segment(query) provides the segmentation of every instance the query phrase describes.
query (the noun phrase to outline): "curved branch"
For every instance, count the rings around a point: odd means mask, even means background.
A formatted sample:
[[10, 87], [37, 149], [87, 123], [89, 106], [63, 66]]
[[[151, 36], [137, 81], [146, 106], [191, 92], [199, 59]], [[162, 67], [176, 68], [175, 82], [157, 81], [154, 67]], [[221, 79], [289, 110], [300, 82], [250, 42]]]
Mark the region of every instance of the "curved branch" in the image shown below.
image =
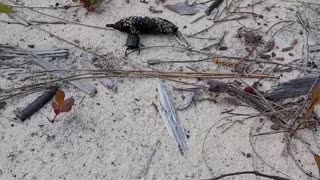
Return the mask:
[[225, 177], [238, 175], [247, 174], [252, 174], [254, 175], [263, 177], [275, 180], [288, 180], [290, 179], [278, 176], [263, 174], [257, 171], [244, 171], [242, 172], [238, 172], [226, 174], [224, 174], [220, 176], [214, 178], [208, 179], [206, 180], [216, 180], [221, 179]]

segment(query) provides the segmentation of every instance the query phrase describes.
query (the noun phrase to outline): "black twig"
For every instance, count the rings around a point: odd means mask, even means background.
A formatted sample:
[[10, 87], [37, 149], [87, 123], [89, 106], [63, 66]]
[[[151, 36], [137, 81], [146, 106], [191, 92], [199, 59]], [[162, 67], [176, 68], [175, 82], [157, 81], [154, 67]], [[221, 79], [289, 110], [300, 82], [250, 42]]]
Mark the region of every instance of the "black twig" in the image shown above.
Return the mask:
[[263, 177], [276, 180], [288, 180], [290, 179], [278, 176], [264, 174], [257, 171], [242, 171], [244, 172], [239, 172], [224, 174], [220, 176], [214, 178], [208, 179], [206, 180], [216, 180], [221, 179], [225, 177], [238, 175], [247, 174], [252, 174], [254, 175]]
[[30, 104], [24, 109], [17, 114], [17, 117], [23, 122], [28, 118], [30, 117], [39, 110], [45, 105], [53, 98], [56, 93], [58, 89], [57, 87], [52, 87], [51, 89], [43, 94]]

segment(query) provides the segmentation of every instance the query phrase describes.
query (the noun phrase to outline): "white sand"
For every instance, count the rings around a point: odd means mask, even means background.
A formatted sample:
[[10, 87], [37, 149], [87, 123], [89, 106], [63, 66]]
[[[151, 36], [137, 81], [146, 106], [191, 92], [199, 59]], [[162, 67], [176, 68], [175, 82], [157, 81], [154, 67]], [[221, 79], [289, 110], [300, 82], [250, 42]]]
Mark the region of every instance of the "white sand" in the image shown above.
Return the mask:
[[[235, 112], [244, 113], [257, 113], [251, 108], [237, 107], [222, 101], [216, 104], [208, 101], [197, 102], [184, 111], [178, 111], [178, 115], [189, 135], [190, 150], [186, 158], [181, 156], [175, 143], [166, 130], [163, 122], [151, 102], [160, 105], [156, 88], [157, 79], [116, 79], [119, 91], [115, 94], [101, 85], [98, 81], [90, 80], [84, 81], [97, 86], [98, 92], [93, 98], [88, 96], [70, 84], [63, 85], [67, 97], [73, 96], [77, 102], [72, 112], [59, 116], [54, 124], [48, 122], [47, 117], [51, 118], [55, 115], [48, 104], [23, 124], [13, 120], [15, 109], [24, 107], [42, 93], [37, 93], [22, 98], [6, 101], [8, 105], [0, 113], [1, 117], [0, 136], [0, 180], [28, 179], [79, 179], [83, 180], [96, 179], [205, 179], [225, 173], [256, 170], [268, 174], [286, 176], [265, 165], [254, 153], [249, 142], [250, 127], [252, 126], [254, 134], [261, 124], [258, 117], [236, 124], [222, 134], [224, 128], [214, 128], [208, 136], [204, 150], [204, 155], [212, 171], [210, 172], [202, 158], [202, 146], [205, 135], [213, 124], [223, 117], [220, 113], [225, 110], [237, 108]], [[124, 59], [126, 34], [116, 31], [107, 31], [67, 24], [69, 25], [45, 25], [41, 27], [71, 42], [80, 40], [80, 46], [85, 47], [99, 54], [105, 54], [109, 61], [104, 63], [106, 67], [130, 69], [146, 67], [145, 61], [149, 59], [176, 60], [200, 59], [201, 56], [166, 48], [143, 50], [139, 56], [135, 53]], [[159, 16], [175, 23], [183, 33], [193, 33], [210, 24], [209, 20], [203, 19], [194, 24], [189, 24], [191, 17], [178, 15], [160, 6], [156, 7], [164, 11], [160, 14], [151, 14], [148, 9], [150, 5], [155, 5], [153, 0], [148, 5], [132, 0], [129, 5], [122, 0], [115, 0], [101, 6], [102, 12], [88, 14], [84, 8], [73, 8], [66, 10], [39, 9], [39, 11], [71, 21], [78, 20], [82, 23], [104, 27], [107, 23], [112, 23], [124, 17], [133, 15], [146, 16]], [[262, 34], [273, 24], [281, 20], [296, 20], [295, 13], [297, 9], [304, 10], [298, 3], [285, 3], [278, 0], [270, 0], [264, 4], [255, 6], [254, 12], [263, 15], [263, 19], [256, 18], [260, 26], [251, 17], [247, 20], [233, 21], [217, 25], [208, 32], [200, 35], [207, 37], [220, 37], [225, 30], [230, 31], [225, 40], [228, 50], [222, 51], [210, 50], [219, 54], [238, 56], [246, 55], [244, 42], [234, 36], [242, 25], [254, 29], [261, 28], [259, 31], [267, 42], [271, 34]], [[93, 56], [53, 37], [35, 28], [1, 23], [0, 43], [7, 43], [28, 49], [28, 44], [35, 44], [35, 49], [69, 48], [71, 53], [69, 59], [57, 59], [53, 61], [62, 68], [82, 68], [85, 61], [91, 60]], [[297, 167], [291, 159], [282, 155], [284, 147], [282, 134], [258, 137], [255, 146], [259, 155], [270, 165], [295, 180], [309, 179]], [[305, 36], [298, 33], [303, 29], [298, 23], [275, 35], [276, 46], [280, 48], [274, 50], [278, 57], [285, 57], [285, 63], [304, 57], [301, 50], [306, 41]], [[311, 154], [297, 141], [297, 147], [292, 150], [299, 160], [304, 169], [318, 177], [318, 171]], [[20, 81], [25, 75], [15, 75], [9, 80], [8, 72], [1, 70], [0, 89], [7, 89], [40, 81], [34, 80]], [[178, 45], [173, 37], [161, 36], [141, 35], [141, 43], [147, 46], [164, 45]], [[50, 6], [58, 2], [62, 5], [69, 5], [72, 1], [62, 0], [21, 0], [16, 1], [26, 6]], [[16, 8], [18, 15], [28, 20], [55, 21], [57, 20], [27, 10]], [[174, 65], [159, 65], [151, 67], [160, 70], [180, 70], [189, 71], [184, 63]], [[212, 70], [217, 72], [217, 66], [209, 62], [189, 64], [190, 66], [205, 71]], [[217, 41], [188, 39], [197, 50]], [[298, 39], [298, 44], [291, 52], [294, 56], [288, 56], [288, 52], [281, 52], [281, 48], [288, 46], [293, 39]], [[170, 90], [175, 103], [179, 104], [188, 93]], [[228, 179], [246, 180], [257, 179], [253, 175], [234, 176]], [[284, 74], [280, 82], [297, 77], [298, 72]], [[270, 131], [271, 122], [267, 121], [261, 132]], [[278, 82], [263, 82], [265, 90]], [[312, 142], [312, 134], [306, 130], [304, 137]], [[0, 20], [9, 20], [6, 15], [0, 14]], [[230, 72], [229, 68], [221, 68], [218, 72]], [[181, 86], [182, 85], [167, 81], [167, 85]], [[276, 6], [269, 12], [264, 7]], [[240, 4], [245, 7], [252, 0]], [[34, 65], [27, 65], [33, 69], [39, 68]], [[12, 5], [11, 1], [0, 1]], [[314, 20], [311, 15], [307, 14], [310, 20]], [[274, 28], [278, 30], [284, 23]], [[241, 119], [243, 117], [236, 117], [231, 120]], [[242, 11], [252, 12], [250, 8]], [[216, 124], [221, 126], [226, 121]], [[245, 157], [248, 152], [252, 157]], [[146, 167], [151, 156], [151, 163]], [[310, 43], [314, 43], [314, 39], [310, 39]], [[167, 1], [173, 3], [177, 1]]]

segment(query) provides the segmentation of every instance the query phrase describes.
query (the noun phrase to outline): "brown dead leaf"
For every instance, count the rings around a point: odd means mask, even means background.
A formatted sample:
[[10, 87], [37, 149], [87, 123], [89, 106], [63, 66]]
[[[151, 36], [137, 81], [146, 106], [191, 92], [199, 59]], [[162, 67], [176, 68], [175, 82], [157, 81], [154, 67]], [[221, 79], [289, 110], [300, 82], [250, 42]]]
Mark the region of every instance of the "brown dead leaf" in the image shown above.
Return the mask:
[[320, 156], [316, 154], [313, 154], [315, 162], [316, 162], [319, 172], [320, 175]]
[[314, 106], [319, 103], [320, 103], [320, 86], [317, 86], [312, 90], [311, 95], [311, 104], [308, 109], [306, 116], [306, 117], [310, 117], [310, 115], [313, 111], [314, 110]]
[[55, 115], [53, 119], [49, 121], [53, 122], [58, 115], [63, 112], [67, 112], [71, 111], [72, 107], [73, 106], [75, 101], [74, 100], [72, 97], [65, 100], [64, 101], [65, 95], [65, 93], [63, 91], [59, 90], [56, 93], [55, 98], [55, 102], [52, 103], [52, 107], [54, 111]]
[[58, 102], [53, 102], [52, 105], [52, 107], [56, 115], [60, 114], [60, 106], [56, 103]]
[[74, 99], [73, 98], [69, 98], [64, 101], [62, 106], [61, 107], [61, 112], [67, 112], [71, 111], [72, 107], [74, 104]]
[[55, 100], [59, 106], [62, 106], [63, 102], [64, 102], [65, 94], [63, 91], [59, 90], [56, 92], [55, 99]]
[[315, 102], [320, 102], [320, 86], [316, 86], [312, 91], [312, 95], [311, 100], [312, 104], [317, 103]]

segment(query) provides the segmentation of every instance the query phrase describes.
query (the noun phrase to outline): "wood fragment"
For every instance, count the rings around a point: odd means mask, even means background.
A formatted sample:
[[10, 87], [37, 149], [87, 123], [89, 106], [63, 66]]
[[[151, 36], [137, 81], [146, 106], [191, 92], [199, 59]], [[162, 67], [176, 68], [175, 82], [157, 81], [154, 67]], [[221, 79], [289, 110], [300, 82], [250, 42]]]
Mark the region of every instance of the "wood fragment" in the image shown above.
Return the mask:
[[187, 97], [179, 104], [178, 104], [176, 109], [180, 111], [187, 109], [191, 104], [194, 100], [195, 96], [195, 94], [193, 91], [191, 94], [187, 95]]
[[229, 94], [229, 95], [237, 98], [246, 103], [258, 111], [262, 113], [268, 112], [270, 109], [267, 104], [263, 101], [262, 101], [255, 96], [244, 91], [230, 84], [226, 84], [222, 82], [214, 81], [213, 80], [208, 82], [209, 86], [209, 91], [217, 93], [225, 93]]
[[10, 58], [21, 57], [25, 57], [29, 56], [30, 53], [33, 53], [41, 57], [45, 58], [63, 57], [67, 57], [69, 53], [69, 51], [70, 50], [61, 48], [42, 50], [27, 50], [16, 47], [9, 45], [0, 44], [0, 58]]
[[[306, 95], [314, 83], [317, 78], [318, 77], [304, 77], [302, 78], [295, 79], [282, 83], [281, 83], [276, 87], [271, 90], [265, 94], [265, 97], [270, 100], [276, 101], [283, 100], [289, 98], [293, 98], [298, 97], [302, 95]], [[316, 83], [316, 85], [319, 85], [320, 84], [320, 80], [319, 79]]]
[[184, 129], [176, 113], [176, 111], [169, 96], [168, 92], [165, 86], [162, 82], [158, 82], [158, 91], [159, 95], [160, 103], [159, 111], [162, 118], [169, 133], [173, 138], [178, 146], [181, 155], [186, 156], [186, 154], [188, 150], [187, 137]]
[[53, 87], [48, 91], [44, 93], [44, 94], [40, 96], [25, 108], [22, 111], [18, 112], [16, 116], [23, 122], [30, 117], [39, 110], [50, 101], [52, 100], [56, 93], [58, 89], [57, 87]]
[[[33, 53], [32, 53], [30, 54], [32, 58], [31, 59], [33, 62], [37, 64], [43, 68], [47, 70], [50, 70], [52, 75], [56, 76], [60, 78], [64, 78], [72, 75], [64, 71], [54, 71], [56, 70], [60, 69], [59, 68], [46, 61], [46, 60], [39, 56]], [[97, 91], [97, 89], [90, 85], [82, 83], [84, 82], [78, 81], [68, 81], [72, 84], [81, 90], [90, 95], [92, 95], [96, 93]]]
[[252, 174], [257, 176], [264, 177], [269, 179], [278, 180], [289, 180], [291, 179], [281, 177], [279, 176], [269, 175], [261, 173], [257, 171], [244, 171], [242, 172], [238, 172], [234, 173], [224, 174], [214, 178], [208, 179], [206, 180], [218, 180], [226, 177], [239, 175], [244, 174]]
[[[114, 81], [109, 78], [99, 78], [98, 81], [104, 86], [108, 89], [114, 92], [115, 94], [118, 90], [118, 88], [114, 82]], [[85, 66], [89, 67], [89, 68], [94, 70], [97, 69], [93, 64], [88, 61], [84, 61], [85, 65]]]

